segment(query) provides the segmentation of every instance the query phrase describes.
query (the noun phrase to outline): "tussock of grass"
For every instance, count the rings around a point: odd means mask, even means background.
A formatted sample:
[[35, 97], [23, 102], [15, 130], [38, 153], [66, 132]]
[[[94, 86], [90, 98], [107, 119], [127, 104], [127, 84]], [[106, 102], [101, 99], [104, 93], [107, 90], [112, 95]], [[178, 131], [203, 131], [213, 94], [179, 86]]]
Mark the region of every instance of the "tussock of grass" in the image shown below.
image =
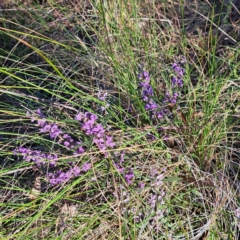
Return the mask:
[[[238, 239], [239, 235], [239, 142], [240, 137], [239, 130], [239, 37], [236, 33], [236, 12], [237, 4], [233, 1], [231, 8], [219, 2], [213, 7], [210, 2], [168, 1], [94, 1], [55, 1], [34, 4], [23, 1], [7, 1], [0, 13], [0, 64], [0, 164], [0, 239], [204, 239]], [[145, 104], [141, 96], [138, 74], [140, 64], [150, 75], [155, 100], [161, 106], [167, 92], [173, 94], [175, 90], [171, 86], [171, 79], [175, 74], [171, 64], [180, 61], [183, 55], [186, 59], [183, 87], [178, 89], [178, 104], [163, 104], [169, 114], [161, 119], [154, 119], [150, 112], [145, 110]], [[116, 146], [107, 149], [108, 155], [100, 151], [92, 135], [86, 135], [75, 118], [79, 112], [90, 112], [98, 116], [97, 123], [104, 127], [107, 136], [112, 136]], [[49, 124], [55, 124], [75, 141], [81, 140], [85, 152], [74, 157], [73, 149], [69, 149], [56, 139], [51, 139], [32, 118], [41, 119], [35, 112], [40, 108]], [[58, 157], [58, 165], [53, 169], [48, 165], [38, 165], [23, 160], [24, 154], [14, 153], [19, 146], [47, 153], [55, 153]], [[67, 171], [70, 162], [79, 168], [85, 163], [91, 163], [91, 169], [59, 185], [50, 185], [48, 175], [52, 170]], [[125, 176], [134, 172], [134, 177], [130, 185]], [[120, 154], [124, 155], [124, 163], [120, 163]], [[120, 167], [124, 168], [124, 174], [120, 171]]]

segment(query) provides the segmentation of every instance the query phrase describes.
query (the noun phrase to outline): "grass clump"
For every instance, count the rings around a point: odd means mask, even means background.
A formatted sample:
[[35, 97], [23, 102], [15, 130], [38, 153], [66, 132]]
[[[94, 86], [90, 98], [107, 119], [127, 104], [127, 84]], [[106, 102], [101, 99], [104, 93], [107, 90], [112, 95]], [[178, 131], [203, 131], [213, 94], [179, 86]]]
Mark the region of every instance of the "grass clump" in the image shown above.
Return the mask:
[[[76, 1], [56, 1], [30, 5], [19, 1], [3, 6], [1, 13], [0, 38], [2, 43], [0, 50], [1, 67], [0, 104], [0, 145], [1, 149], [0, 188], [1, 196], [0, 235], [2, 239], [201, 239], [237, 239], [239, 234], [239, 60], [238, 36], [234, 34], [234, 22], [230, 21], [235, 10], [219, 4], [207, 6], [199, 2], [199, 6], [183, 1], [179, 3], [156, 1], [83, 1], [81, 5]], [[229, 14], [228, 18], [221, 17], [224, 11]], [[229, 32], [223, 27], [227, 24], [231, 27]], [[237, 10], [237, 6], [233, 1], [232, 7]], [[195, 26], [199, 20], [201, 25]]]

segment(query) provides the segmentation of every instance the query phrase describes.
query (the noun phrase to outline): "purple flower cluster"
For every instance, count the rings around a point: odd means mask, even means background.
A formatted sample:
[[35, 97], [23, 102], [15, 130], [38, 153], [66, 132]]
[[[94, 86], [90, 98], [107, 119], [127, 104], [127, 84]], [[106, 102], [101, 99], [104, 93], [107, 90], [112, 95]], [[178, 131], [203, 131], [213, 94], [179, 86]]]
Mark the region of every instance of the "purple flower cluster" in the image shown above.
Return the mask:
[[132, 168], [129, 168], [125, 171], [124, 178], [128, 185], [129, 183], [129, 186], [132, 182], [134, 178], [134, 173]]
[[35, 117], [31, 117], [31, 121], [33, 122], [37, 120], [37, 122], [38, 125], [41, 133], [48, 133], [51, 140], [52, 139], [57, 139], [58, 137], [58, 142], [59, 144], [63, 144], [67, 149], [74, 149], [77, 147], [75, 154], [80, 154], [84, 153], [84, 149], [80, 146], [78, 146], [82, 143], [78, 141], [74, 141], [74, 140], [70, 135], [63, 132], [56, 123], [48, 123], [45, 116], [42, 113], [40, 109], [39, 108], [36, 112], [39, 118], [37, 119]]
[[150, 77], [148, 72], [144, 71], [138, 74], [138, 77], [141, 81], [142, 80], [139, 85], [142, 89], [141, 96], [144, 102], [148, 102], [154, 94], [153, 93], [153, 89], [151, 85], [150, 84]]
[[[150, 177], [151, 181], [150, 183], [148, 179], [146, 182], [144, 180], [140, 182], [139, 183], [139, 188], [140, 194], [145, 194], [146, 189], [144, 189], [146, 184], [148, 189], [149, 188], [152, 190], [145, 200], [145, 204], [142, 204], [142, 206], [149, 206], [144, 210], [140, 208], [139, 211], [135, 211], [135, 208], [130, 208], [132, 209], [127, 210], [127, 208], [123, 208], [124, 213], [125, 212], [132, 213], [134, 216], [135, 221], [138, 223], [140, 222], [147, 217], [149, 220], [149, 227], [154, 228], [158, 225], [160, 221], [164, 216], [165, 206], [164, 207], [165, 202], [164, 200], [166, 193], [164, 189], [163, 183], [164, 173], [166, 172], [166, 168], [158, 169], [154, 166], [150, 171]], [[124, 203], [129, 201], [130, 199], [129, 194], [124, 193], [123, 197], [126, 196], [127, 198], [123, 201]]]
[[[120, 159], [119, 162], [116, 162], [114, 163], [116, 168], [119, 172], [120, 173], [124, 175], [124, 178], [128, 185], [129, 183], [129, 186], [132, 182], [134, 178], [134, 173], [132, 168], [126, 168], [122, 165], [124, 165], [124, 157], [125, 153], [123, 151], [120, 155]], [[119, 153], [115, 153], [116, 156], [119, 156]]]
[[79, 176], [81, 171], [79, 167], [78, 166], [74, 166], [74, 167], [69, 169], [68, 171], [64, 172], [60, 170], [56, 171], [53, 173], [49, 173], [48, 176], [49, 181], [52, 186], [58, 185], [68, 181], [73, 177], [75, 177]]
[[[21, 146], [13, 152], [16, 154], [19, 153], [23, 155], [23, 159], [27, 161], [32, 161], [39, 166], [39, 165], [44, 164], [49, 164], [50, 168], [47, 177], [49, 182], [53, 186], [69, 181], [73, 177], [79, 176], [81, 173], [85, 173], [91, 168], [91, 164], [87, 162], [83, 164], [81, 168], [75, 166], [72, 162], [68, 163], [70, 168], [66, 171], [58, 170], [54, 171], [53, 167], [58, 167], [57, 164], [58, 157], [56, 154], [44, 153], [38, 150], [32, 150], [22, 146]], [[108, 157], [107, 148], [112, 148], [116, 145], [113, 141], [113, 137], [106, 134], [104, 129], [102, 125], [95, 121], [99, 118], [92, 113], [88, 112], [84, 113], [80, 113], [74, 118], [79, 121], [81, 125], [81, 130], [88, 136], [93, 136], [93, 143], [95, 143], [102, 153], [103, 152]], [[36, 121], [40, 129], [40, 132], [49, 134], [50, 139], [55, 139], [58, 143], [63, 145], [69, 150], [74, 149], [75, 151], [73, 154], [74, 157], [85, 152], [84, 148], [81, 145], [81, 141], [75, 141], [70, 135], [65, 133], [60, 129], [56, 123], [49, 123], [46, 118], [42, 113], [40, 109], [36, 110], [37, 117], [30, 116], [32, 122]], [[123, 174], [125, 179], [128, 184], [131, 184], [134, 177], [133, 170], [130, 168], [126, 169], [122, 166], [124, 159], [124, 153], [122, 153], [120, 159], [119, 163], [116, 164], [116, 167], [119, 172]]]
[[[49, 164], [49, 172], [50, 172], [47, 176], [48, 180], [51, 185], [55, 185], [60, 184], [69, 180], [70, 178], [78, 176], [82, 172], [87, 172], [91, 167], [91, 163], [84, 163], [81, 169], [77, 166], [73, 166], [73, 162], [68, 164], [71, 166], [69, 170], [65, 172], [61, 170], [53, 172], [53, 167], [57, 167], [57, 162], [58, 158], [57, 154], [45, 153], [40, 152], [42, 151], [36, 150], [32, 150], [21, 146], [14, 151], [15, 155], [19, 153], [23, 155], [23, 159], [29, 162], [32, 161], [38, 166], [46, 164]], [[30, 116], [32, 122], [36, 121], [40, 129], [40, 132], [49, 134], [50, 139], [57, 139], [59, 144], [63, 144], [67, 149], [75, 149], [74, 156], [84, 153], [84, 150], [82, 146], [80, 141], [75, 141], [70, 135], [65, 133], [60, 129], [56, 123], [48, 123], [45, 116], [44, 116], [39, 108], [36, 112], [38, 117]]]
[[165, 109], [160, 107], [153, 99], [152, 97], [154, 96], [152, 87], [150, 84], [150, 77], [148, 72], [144, 71], [143, 71], [138, 74], [138, 77], [140, 81], [139, 87], [143, 90], [141, 90], [141, 95], [142, 99], [145, 103], [145, 110], [146, 110], [152, 113], [154, 118], [158, 118], [159, 119], [161, 118], [167, 113]]
[[143, 71], [138, 74], [138, 77], [140, 81], [139, 86], [142, 90], [141, 89], [141, 94], [142, 100], [146, 103], [145, 105], [145, 109], [150, 111], [154, 111], [159, 108], [158, 104], [154, 102], [155, 101], [151, 98], [154, 96], [153, 91], [153, 89], [151, 85], [150, 84], [150, 77], [148, 72], [144, 71]]
[[184, 69], [181, 67], [180, 62], [176, 62], [172, 64], [172, 67], [175, 72], [176, 75], [172, 77], [172, 82], [171, 80], [172, 86], [171, 84], [173, 94], [170, 94], [168, 91], [165, 95], [164, 100], [163, 98], [163, 103], [164, 105], [169, 104], [175, 105], [177, 102], [177, 98], [178, 100], [179, 93], [173, 91], [176, 89], [184, 87], [183, 86]]
[[172, 77], [172, 87], [176, 87], [175, 86], [179, 87], [183, 87], [183, 82], [184, 70], [181, 66], [179, 62], [176, 62], [172, 64], [172, 66], [177, 76]]
[[56, 171], [53, 173], [49, 173], [47, 177], [48, 177], [50, 184], [53, 186], [64, 183], [65, 182], [69, 181], [72, 177], [76, 177], [80, 175], [82, 173], [86, 173], [91, 167], [91, 163], [86, 162], [86, 163], [83, 164], [81, 168], [80, 168], [77, 166], [73, 166], [73, 163], [71, 162], [70, 161], [69, 165], [72, 166], [69, 170], [65, 172], [60, 170]]
[[29, 162], [32, 161], [37, 165], [40, 166], [40, 165], [44, 165], [49, 162], [50, 166], [52, 167], [56, 166], [57, 160], [58, 160], [58, 156], [55, 154], [46, 153], [42, 153], [40, 150], [32, 150], [28, 148], [22, 147], [22, 146], [15, 150], [14, 149], [14, 153], [17, 154], [19, 153], [23, 155], [23, 159]]
[[163, 184], [164, 172], [166, 172], [166, 168], [162, 168], [161, 171], [160, 175], [159, 172], [156, 168], [153, 168], [150, 174], [153, 179], [151, 186], [153, 190], [148, 199], [148, 202], [150, 206], [151, 216], [153, 213], [152, 221], [153, 219], [152, 226], [154, 228], [156, 228], [160, 219], [163, 217], [164, 217], [164, 211], [162, 206], [160, 206], [165, 204], [164, 197], [166, 194], [163, 188]]
[[49, 133], [51, 139], [55, 139], [57, 137], [61, 134], [62, 134], [62, 132], [59, 128], [55, 123], [50, 124], [44, 123], [42, 127], [40, 128], [40, 132], [45, 133]]
[[[85, 132], [86, 135], [90, 135], [93, 136], [93, 141], [98, 147], [105, 155], [105, 156], [109, 156], [108, 155], [106, 151], [107, 148], [112, 148], [116, 145], [113, 141], [113, 137], [105, 134], [105, 131], [102, 125], [98, 123], [95, 122], [98, 118], [98, 117], [92, 113], [88, 112], [84, 113], [80, 113], [74, 118], [79, 121], [81, 125], [81, 129]], [[119, 172], [120, 173], [124, 175], [124, 178], [127, 183], [130, 184], [132, 183], [134, 177], [134, 173], [132, 169], [132, 168], [125, 169], [123, 166], [124, 158], [124, 153], [121, 153], [119, 162], [118, 163], [114, 163], [116, 168]], [[115, 153], [116, 157], [120, 154]]]
[[107, 147], [112, 148], [116, 145], [115, 144], [113, 141], [113, 137], [105, 134], [105, 130], [101, 124], [95, 122], [98, 118], [97, 116], [89, 112], [84, 113], [86, 114], [80, 113], [74, 118], [79, 121], [80, 121], [81, 125], [81, 128], [85, 133], [87, 135], [93, 136], [93, 142], [97, 145], [100, 150], [104, 152], [107, 148]]
[[[177, 101], [179, 95], [177, 92], [173, 92], [173, 94], [170, 94], [170, 92], [166, 92], [165, 96], [161, 104], [160, 105], [156, 103], [153, 99], [154, 95], [152, 86], [150, 84], [150, 77], [148, 72], [144, 71], [140, 68], [140, 73], [138, 74], [138, 78], [140, 81], [139, 86], [141, 89], [141, 97], [142, 99], [145, 103], [145, 110], [146, 110], [152, 113], [153, 117], [156, 119], [160, 119], [164, 117], [166, 115], [171, 115], [171, 114], [170, 110], [165, 106], [169, 104], [176, 105]], [[183, 87], [183, 82], [184, 70], [178, 62], [175, 62], [172, 66], [176, 74], [176, 76], [172, 77], [172, 90], [179, 87]]]
[[49, 173], [48, 176], [49, 181], [52, 186], [58, 185], [68, 181], [73, 177], [77, 177], [78, 176], [82, 173], [86, 173], [91, 167], [91, 163], [86, 162], [86, 163], [83, 164], [81, 168], [80, 168], [77, 166], [72, 166], [73, 164], [71, 163], [68, 164], [73, 167], [71, 167], [68, 171], [64, 172], [60, 170], [53, 173]]
[[161, 170], [162, 172], [160, 175], [156, 169], [152, 169], [151, 173], [151, 177], [155, 179], [152, 183], [151, 185], [153, 188], [158, 193], [152, 193], [150, 198], [149, 199], [149, 203], [152, 208], [155, 209], [155, 206], [157, 203], [164, 204], [163, 196], [165, 195], [165, 194], [164, 190], [159, 189], [162, 187], [163, 183], [162, 181], [164, 177], [164, 174], [163, 174], [166, 170], [166, 168], [164, 168]]
[[175, 93], [172, 94], [174, 95], [171, 95], [168, 93], [167, 92], [163, 101], [164, 104], [171, 104], [175, 105], [177, 101], [178, 93], [175, 92]]
[[163, 198], [165, 194], [164, 190], [163, 192], [162, 190], [160, 194], [157, 194], [151, 193], [149, 199], [149, 203], [152, 209], [155, 209], [156, 208], [156, 204], [158, 203], [162, 205], [165, 203], [163, 199]]

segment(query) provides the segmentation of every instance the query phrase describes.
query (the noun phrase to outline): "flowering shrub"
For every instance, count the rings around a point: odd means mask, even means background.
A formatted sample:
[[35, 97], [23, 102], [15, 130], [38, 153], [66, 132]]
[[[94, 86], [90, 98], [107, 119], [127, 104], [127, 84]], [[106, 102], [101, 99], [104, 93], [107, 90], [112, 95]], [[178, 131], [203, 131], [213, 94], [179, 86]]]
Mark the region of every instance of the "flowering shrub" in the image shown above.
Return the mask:
[[[57, 162], [58, 158], [57, 154], [43, 153], [39, 150], [32, 150], [25, 147], [21, 146], [14, 150], [14, 155], [19, 153], [23, 155], [23, 159], [29, 162], [32, 161], [38, 166], [47, 164], [49, 167], [49, 173], [47, 174], [47, 178], [49, 182], [52, 186], [61, 184], [68, 181], [73, 177], [76, 177], [83, 173], [87, 172], [91, 167], [91, 164], [87, 162], [80, 168], [76, 165], [74, 166], [72, 162], [68, 163], [70, 168], [65, 172], [61, 170], [54, 171], [53, 167], [57, 167]], [[107, 149], [115, 147], [115, 143], [113, 141], [113, 137], [105, 134], [105, 130], [102, 125], [95, 121], [99, 118], [91, 112], [87, 112], [85, 113], [80, 113], [74, 118], [80, 122], [81, 130], [88, 136], [93, 136], [93, 142], [106, 157], [108, 156]], [[37, 121], [39, 128], [41, 133], [48, 133], [50, 138], [51, 139], [55, 139], [60, 144], [64, 145], [67, 149], [71, 150], [75, 150], [73, 154], [74, 157], [85, 152], [84, 148], [81, 145], [81, 141], [75, 141], [70, 135], [63, 132], [56, 123], [48, 123], [45, 116], [44, 116], [39, 108], [36, 112], [38, 119], [34, 116], [30, 116], [32, 122]], [[115, 163], [116, 168], [119, 172], [124, 174], [124, 178], [128, 184], [131, 184], [134, 177], [133, 169], [125, 169], [121, 166], [124, 161], [124, 153], [122, 153], [119, 163]]]
[[[113, 141], [113, 137], [105, 134], [105, 130], [101, 124], [97, 124], [96, 121], [98, 118], [97, 116], [91, 113], [87, 112], [85, 114], [81, 113], [80, 113], [74, 118], [80, 122], [81, 129], [87, 134], [85, 135], [89, 135], [93, 136], [93, 142], [98, 146], [99, 150], [103, 152], [106, 157], [110, 156], [107, 154], [106, 150], [108, 148], [112, 148], [116, 145]], [[130, 168], [125, 169], [123, 165], [124, 163], [124, 152], [120, 154], [120, 159], [117, 163], [114, 159], [113, 161], [116, 168], [119, 172], [119, 173], [124, 174], [124, 178], [127, 183], [131, 184], [134, 177], [134, 173], [132, 169]], [[114, 153], [116, 157], [117, 156], [119, 155], [118, 153]]]
[[175, 71], [176, 76], [173, 76], [171, 80], [171, 89], [173, 93], [172, 94], [168, 91], [167, 91], [163, 100], [160, 104], [156, 103], [153, 98], [154, 96], [153, 88], [150, 84], [150, 77], [148, 72], [142, 70], [142, 67], [139, 68], [140, 72], [138, 75], [139, 82], [140, 80], [139, 86], [141, 90], [141, 97], [143, 101], [144, 103], [145, 101], [145, 110], [149, 111], [151, 114], [151, 118], [154, 119], [160, 119], [167, 115], [171, 115], [172, 114], [170, 111], [166, 106], [169, 104], [175, 105], [177, 102], [177, 98], [178, 100], [179, 93], [173, 91], [178, 90], [178, 88], [183, 88], [183, 82], [184, 70], [181, 66], [181, 62], [175, 62], [172, 66], [174, 71]]
[[[175, 76], [173, 76], [171, 81], [172, 95], [168, 90], [165, 94], [163, 101], [159, 104], [154, 101], [154, 92], [150, 82], [150, 77], [148, 72], [141, 70], [138, 76], [140, 81], [139, 86], [141, 90], [141, 97], [145, 104], [145, 110], [150, 111], [152, 119], [161, 119], [166, 115], [170, 115], [171, 113], [165, 106], [170, 103], [176, 105], [179, 94], [174, 90], [183, 87], [183, 81], [184, 71], [179, 62], [175, 62], [172, 66], [175, 72]], [[69, 169], [65, 171], [60, 170], [54, 171], [54, 168], [58, 167], [58, 155], [54, 153], [44, 153], [39, 150], [34, 150], [21, 146], [13, 152], [16, 154], [19, 153], [23, 155], [23, 159], [29, 162], [32, 161], [38, 166], [47, 164], [49, 167], [49, 172], [47, 176], [49, 183], [53, 186], [69, 181], [72, 177], [76, 177], [83, 173], [87, 172], [91, 168], [91, 164], [87, 162], [80, 168], [71, 162], [69, 164]], [[95, 114], [88, 112], [83, 113], [81, 111], [74, 119], [79, 121], [81, 130], [86, 134], [84, 135], [93, 137], [93, 142], [104, 155], [106, 157], [111, 157], [107, 150], [110, 148], [114, 148], [116, 144], [113, 141], [113, 137], [106, 134], [104, 127], [99, 123], [97, 123], [98, 118]], [[53, 139], [66, 148], [66, 149], [74, 151], [73, 156], [74, 157], [84, 153], [85, 151], [80, 141], [75, 141], [70, 135], [63, 132], [56, 123], [49, 123], [39, 108], [36, 112], [37, 117], [35, 116], [30, 116], [32, 122], [37, 121], [38, 126], [41, 133], [47, 133], [50, 139]], [[124, 152], [120, 153], [114, 153], [114, 158], [112, 160], [118, 172], [123, 175], [127, 184], [131, 184], [134, 178], [134, 173], [132, 168], [126, 167], [124, 165]], [[149, 200], [149, 204], [153, 206], [157, 200], [156, 195], [153, 194]], [[105, 101], [108, 93], [103, 94], [99, 93], [98, 99]], [[161, 196], [161, 201], [163, 202], [162, 198], [164, 194], [164, 193], [157, 197], [159, 202]], [[161, 179], [156, 183], [161, 183]], [[140, 185], [143, 187], [144, 183]]]
[[[19, 153], [23, 155], [23, 159], [29, 162], [32, 161], [38, 166], [43, 165], [49, 165], [49, 173], [47, 174], [47, 178], [49, 182], [52, 186], [56, 185], [61, 184], [68, 181], [73, 177], [79, 176], [81, 172], [83, 173], [88, 171], [92, 165], [90, 163], [86, 163], [80, 168], [72, 163], [71, 162], [68, 164], [70, 168], [66, 171], [59, 170], [55, 171], [54, 169], [57, 167], [58, 159], [58, 155], [54, 153], [43, 153], [39, 150], [32, 150], [25, 147], [21, 146], [13, 151], [15, 154]], [[73, 156], [76, 156], [85, 152], [84, 148], [81, 145], [81, 141], [75, 141], [70, 135], [63, 132], [56, 123], [49, 123], [46, 118], [42, 113], [39, 108], [36, 112], [37, 118], [34, 116], [30, 116], [32, 122], [37, 121], [39, 128], [41, 133], [48, 133], [50, 139], [54, 139], [60, 144], [61, 144], [69, 150], [75, 150]]]
[[[164, 175], [166, 171], [166, 168], [158, 169], [155, 165], [151, 170], [149, 176], [144, 181], [139, 182], [139, 186], [138, 192], [142, 197], [142, 204], [137, 207], [132, 207], [131, 204], [129, 209], [126, 205], [130, 200], [130, 193], [125, 190], [123, 186], [119, 187], [123, 189], [122, 200], [122, 205], [123, 203], [122, 209], [124, 214], [129, 214], [133, 216], [134, 220], [138, 223], [145, 222], [148, 218], [148, 224], [149, 228], [156, 229], [158, 225], [163, 223], [164, 212], [166, 209], [164, 198], [166, 194], [164, 188], [163, 181]], [[146, 189], [150, 189], [149, 193], [146, 198]]]

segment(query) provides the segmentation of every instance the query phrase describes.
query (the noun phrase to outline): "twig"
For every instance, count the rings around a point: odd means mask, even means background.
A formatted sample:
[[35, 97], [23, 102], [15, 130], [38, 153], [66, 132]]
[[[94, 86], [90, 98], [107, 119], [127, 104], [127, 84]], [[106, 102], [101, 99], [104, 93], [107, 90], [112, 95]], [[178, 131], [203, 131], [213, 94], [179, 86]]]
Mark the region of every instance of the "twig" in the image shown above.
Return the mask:
[[17, 172], [21, 172], [27, 170], [32, 169], [32, 166], [28, 167], [26, 167], [18, 169], [17, 169], [10, 171], [2, 173], [0, 175], [1, 176], [12, 174]]

